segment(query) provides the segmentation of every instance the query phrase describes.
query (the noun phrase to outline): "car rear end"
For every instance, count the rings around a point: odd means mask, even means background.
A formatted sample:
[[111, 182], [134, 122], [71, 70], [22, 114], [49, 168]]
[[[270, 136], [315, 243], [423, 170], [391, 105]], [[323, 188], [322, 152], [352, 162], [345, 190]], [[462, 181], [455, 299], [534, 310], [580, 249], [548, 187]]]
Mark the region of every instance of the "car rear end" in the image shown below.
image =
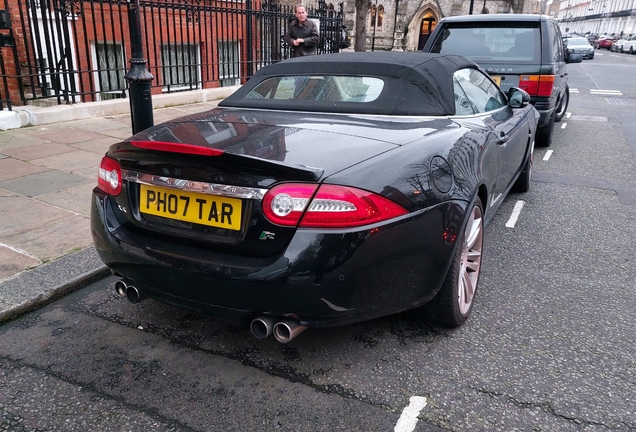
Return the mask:
[[[187, 309], [237, 321], [261, 314], [296, 317], [308, 326], [336, 325], [387, 314], [405, 308], [401, 301], [414, 302], [434, 296], [432, 291], [422, 294], [421, 278], [430, 280], [432, 289], [442, 281], [446, 259], [452, 252], [453, 244], [436, 235], [437, 241], [425, 237], [445, 230], [440, 212], [452, 215], [458, 205], [448, 202], [430, 211], [410, 213], [410, 200], [397, 189], [372, 191], [357, 186], [354, 178], [348, 177], [349, 185], [324, 183], [329, 177], [398, 148], [409, 134], [391, 135], [393, 142], [380, 139], [379, 127], [347, 126], [342, 118], [307, 127], [307, 114], [298, 114], [296, 127], [291, 113], [274, 114], [269, 118], [255, 120], [253, 111], [223, 111], [154, 128], [111, 147], [100, 166], [98, 184], [92, 195], [92, 234], [99, 256], [113, 271], [144, 295]], [[391, 283], [400, 285], [400, 296], [389, 288]], [[421, 247], [423, 243], [438, 251], [435, 255]], [[404, 272], [395, 277], [395, 270], [404, 267]], [[398, 240], [411, 237], [413, 244]], [[385, 174], [378, 168], [378, 181]], [[342, 128], [343, 136], [333, 132]], [[417, 235], [409, 234], [417, 226]]]
[[531, 97], [531, 102], [541, 115], [539, 127], [549, 127], [555, 110], [559, 92], [565, 91], [565, 85], [562, 80], [566, 60], [555, 62], [555, 47], [549, 41], [551, 37], [546, 17], [535, 15], [498, 14], [479, 16], [471, 15], [445, 18], [439, 23], [423, 49], [426, 52], [461, 55], [475, 62], [488, 72], [505, 93], [512, 87], [518, 87], [528, 92]]

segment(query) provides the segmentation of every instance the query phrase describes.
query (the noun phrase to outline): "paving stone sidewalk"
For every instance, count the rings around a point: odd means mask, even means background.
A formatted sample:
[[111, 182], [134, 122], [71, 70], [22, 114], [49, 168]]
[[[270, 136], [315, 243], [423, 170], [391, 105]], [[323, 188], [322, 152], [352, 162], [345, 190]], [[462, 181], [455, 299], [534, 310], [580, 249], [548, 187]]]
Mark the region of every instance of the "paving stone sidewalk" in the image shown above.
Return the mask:
[[[45, 303], [68, 291], [81, 287], [81, 280], [91, 280], [107, 271], [93, 250], [90, 232], [90, 198], [97, 181], [97, 171], [102, 157], [110, 145], [132, 135], [129, 113], [104, 117], [72, 121], [0, 131], [0, 323]], [[155, 124], [181, 116], [211, 109], [219, 102], [214, 101], [153, 110]], [[47, 274], [48, 270], [56, 275], [52, 284]], [[25, 294], [24, 286], [27, 280], [31, 290]]]

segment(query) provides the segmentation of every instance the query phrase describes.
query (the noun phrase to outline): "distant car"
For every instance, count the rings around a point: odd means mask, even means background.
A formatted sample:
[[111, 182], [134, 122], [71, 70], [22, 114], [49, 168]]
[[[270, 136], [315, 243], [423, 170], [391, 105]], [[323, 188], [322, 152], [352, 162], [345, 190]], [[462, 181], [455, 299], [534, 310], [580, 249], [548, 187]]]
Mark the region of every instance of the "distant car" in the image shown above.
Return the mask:
[[593, 46], [589, 42], [586, 38], [580, 37], [572, 37], [570, 38], [564, 39], [564, 41], [568, 55], [570, 55], [573, 53], [577, 53], [581, 54], [583, 58], [593, 59], [595, 51]]
[[610, 51], [615, 52], [620, 52], [620, 53], [624, 52], [623, 50], [623, 46], [627, 39], [625, 39], [621, 38], [613, 42], [611, 47], [610, 50]]
[[568, 72], [566, 63], [577, 63], [582, 61], [582, 56], [577, 53], [568, 54], [565, 50], [560, 29], [557, 21], [547, 16], [527, 14], [481, 14], [446, 17], [439, 22], [423, 48], [424, 52], [462, 55], [474, 61], [485, 69], [505, 92], [512, 87], [520, 87], [530, 94], [532, 103], [541, 115], [537, 137], [537, 145], [544, 147], [551, 144], [555, 121], [559, 122], [565, 115], [569, 102]]
[[326, 23], [320, 30], [322, 52], [331, 53], [339, 52], [341, 49], [350, 47], [351, 43], [351, 37], [344, 25], [337, 26], [335, 23]]
[[618, 39], [612, 36], [603, 35], [596, 40], [594, 42], [594, 46], [596, 49], [600, 49], [604, 48], [608, 50], [611, 50], [612, 44]]
[[598, 40], [598, 35], [594, 34], [590, 34], [586, 35], [587, 40], [593, 43], [597, 38]]
[[636, 35], [630, 37], [624, 42], [622, 47], [624, 52], [631, 54], [636, 54]]
[[135, 303], [147, 297], [200, 313], [250, 323], [253, 335], [261, 339], [273, 333], [279, 342], [288, 342], [307, 327], [328, 327], [363, 321], [415, 308], [422, 318], [449, 327], [464, 325], [473, 308], [481, 267], [486, 222], [490, 221], [510, 190], [525, 191], [530, 187], [538, 114], [526, 92], [516, 87], [504, 93], [478, 65], [460, 56], [397, 52], [355, 52], [295, 58], [260, 68], [243, 86], [213, 109], [157, 125], [111, 146], [100, 164], [97, 187], [93, 191], [91, 217], [93, 240], [99, 256], [121, 279], [114, 285], [117, 293]]

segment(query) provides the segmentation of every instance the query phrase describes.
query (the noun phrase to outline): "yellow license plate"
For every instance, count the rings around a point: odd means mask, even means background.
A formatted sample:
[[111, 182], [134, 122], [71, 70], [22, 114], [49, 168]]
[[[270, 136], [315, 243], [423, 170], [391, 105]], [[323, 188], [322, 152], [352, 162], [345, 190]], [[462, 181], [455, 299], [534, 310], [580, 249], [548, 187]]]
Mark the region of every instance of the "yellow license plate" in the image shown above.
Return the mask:
[[172, 219], [234, 230], [240, 230], [242, 209], [242, 203], [240, 199], [209, 195], [141, 184], [140, 211], [143, 213]]
[[499, 86], [501, 82], [501, 76], [491, 76], [491, 77], [495, 83]]

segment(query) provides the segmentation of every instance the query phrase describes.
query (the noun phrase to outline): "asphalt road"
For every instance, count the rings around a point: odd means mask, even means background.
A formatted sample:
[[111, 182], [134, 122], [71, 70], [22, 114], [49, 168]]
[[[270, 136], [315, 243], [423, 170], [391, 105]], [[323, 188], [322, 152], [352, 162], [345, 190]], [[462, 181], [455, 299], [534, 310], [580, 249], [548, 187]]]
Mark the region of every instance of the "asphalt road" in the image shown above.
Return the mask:
[[[44, 308], [0, 327], [0, 431], [58, 430], [63, 431], [392, 431], [412, 396], [426, 397], [426, 406], [412, 407], [418, 422], [399, 431], [599, 431], [636, 429], [636, 172], [636, 88], [636, 56], [599, 52], [593, 60], [570, 66], [571, 116], [558, 124], [552, 147], [535, 151], [534, 181], [530, 193], [510, 195], [486, 231], [485, 256], [475, 309], [467, 325], [454, 331], [432, 327], [404, 314], [334, 329], [310, 329], [285, 346], [271, 338], [257, 342], [246, 327], [189, 313], [149, 300], [134, 306], [112, 294], [113, 277], [97, 282]], [[524, 202], [516, 222], [511, 217], [520, 200]], [[621, 91], [613, 94], [591, 94], [597, 89]]]

